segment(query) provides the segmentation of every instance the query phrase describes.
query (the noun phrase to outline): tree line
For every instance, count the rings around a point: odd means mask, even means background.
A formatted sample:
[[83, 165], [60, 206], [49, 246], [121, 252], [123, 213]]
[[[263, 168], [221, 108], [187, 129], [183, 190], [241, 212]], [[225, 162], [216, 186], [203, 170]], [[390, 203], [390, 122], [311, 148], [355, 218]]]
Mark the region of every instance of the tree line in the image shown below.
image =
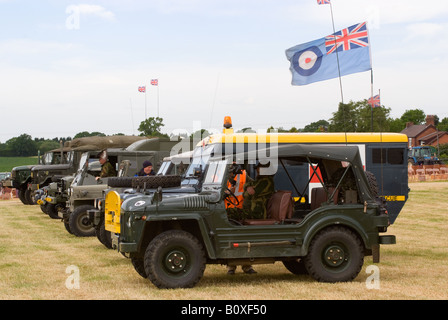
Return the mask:
[[[272, 125], [267, 131], [288, 132], [401, 132], [409, 121], [416, 125], [424, 124], [426, 120], [426, 115], [422, 109], [411, 109], [407, 110], [398, 118], [392, 118], [390, 115], [391, 109], [384, 106], [380, 107], [372, 108], [366, 99], [359, 101], [351, 101], [345, 104], [339, 103], [338, 110], [332, 113], [332, 117], [328, 120], [322, 119], [307, 125], [302, 128], [292, 127], [288, 129], [281, 127], [274, 128]], [[76, 138], [92, 136], [105, 136], [105, 133], [84, 131], [78, 133], [73, 137], [56, 137], [52, 139], [34, 138], [27, 134], [23, 134], [0, 144], [0, 156], [15, 156], [19, 157], [32, 156], [59, 148], [61, 144]], [[163, 118], [155, 117], [151, 117], [141, 122], [138, 130], [142, 136], [170, 137], [162, 132], [163, 122]], [[434, 120], [436, 128], [440, 131], [448, 131], [448, 116], [440, 120], [438, 116], [434, 114]], [[252, 131], [252, 128], [245, 128], [238, 131], [245, 132]], [[202, 134], [207, 133], [207, 129], [201, 129]], [[124, 135], [122, 132], [113, 135]]]

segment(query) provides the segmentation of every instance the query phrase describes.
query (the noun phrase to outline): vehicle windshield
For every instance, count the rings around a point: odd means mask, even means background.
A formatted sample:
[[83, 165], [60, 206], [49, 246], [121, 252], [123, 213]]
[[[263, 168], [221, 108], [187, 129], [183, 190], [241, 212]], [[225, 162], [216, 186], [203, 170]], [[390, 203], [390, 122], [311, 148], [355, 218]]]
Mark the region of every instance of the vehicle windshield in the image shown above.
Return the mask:
[[157, 175], [166, 175], [167, 172], [169, 168], [171, 162], [169, 161], [164, 161], [161, 165], [157, 173]]
[[94, 158], [90, 158], [90, 154], [87, 152], [85, 153], [83, 153], [80, 159], [79, 164], [78, 170], [76, 175], [72, 183], [73, 185], [77, 185], [78, 182], [81, 181], [83, 172], [88, 170], [88, 166], [91, 162], [98, 161], [98, 159]]
[[204, 184], [221, 184], [224, 177], [226, 167], [228, 163], [228, 160], [220, 160], [218, 161], [211, 161], [209, 164], [209, 168], [208, 168], [206, 176], [204, 180]]
[[51, 151], [53, 152], [49, 152], [45, 153], [42, 160], [44, 165], [63, 164], [71, 163], [72, 161], [74, 152], [73, 151], [67, 152], [63, 152], [61, 160], [61, 152], [59, 151]]
[[193, 152], [193, 157], [190, 165], [186, 173], [186, 177], [193, 177], [195, 172], [198, 168], [202, 168], [202, 172], [204, 170], [207, 163], [214, 150], [214, 146], [212, 145], [208, 145], [210, 146], [202, 147], [196, 147]]

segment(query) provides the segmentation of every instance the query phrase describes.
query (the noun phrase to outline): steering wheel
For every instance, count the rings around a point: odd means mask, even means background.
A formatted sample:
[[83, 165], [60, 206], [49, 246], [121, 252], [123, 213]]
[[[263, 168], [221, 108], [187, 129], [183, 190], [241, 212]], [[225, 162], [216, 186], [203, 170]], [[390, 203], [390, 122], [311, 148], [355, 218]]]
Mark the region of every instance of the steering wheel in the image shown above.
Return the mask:
[[227, 201], [232, 205], [236, 207], [240, 204], [239, 200], [232, 190], [227, 187], [225, 187], [225, 191], [224, 196]]

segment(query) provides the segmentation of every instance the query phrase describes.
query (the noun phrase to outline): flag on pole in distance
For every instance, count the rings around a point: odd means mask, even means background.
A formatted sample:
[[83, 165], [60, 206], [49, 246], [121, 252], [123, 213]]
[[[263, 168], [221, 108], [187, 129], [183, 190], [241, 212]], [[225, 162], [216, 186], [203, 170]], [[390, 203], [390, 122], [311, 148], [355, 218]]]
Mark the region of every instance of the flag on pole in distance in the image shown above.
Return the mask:
[[146, 92], [146, 86], [139, 86], [138, 89], [139, 92], [144, 92], [142, 93]]
[[380, 94], [376, 95], [368, 99], [368, 103], [370, 104], [372, 108], [379, 107], [381, 106], [380, 101], [380, 95], [378, 95]]
[[367, 23], [363, 22], [346, 28], [326, 37], [295, 46], [286, 50], [286, 54], [287, 58], [290, 62], [290, 68], [292, 75], [292, 85], [304, 85], [319, 81], [322, 81], [354, 73], [371, 70], [371, 64], [369, 40], [367, 27]]
[[330, 4], [330, 0], [317, 0], [317, 2], [319, 5], [326, 4]]
[[152, 79], [151, 81], [151, 85], [156, 86], [158, 86], [158, 79]]

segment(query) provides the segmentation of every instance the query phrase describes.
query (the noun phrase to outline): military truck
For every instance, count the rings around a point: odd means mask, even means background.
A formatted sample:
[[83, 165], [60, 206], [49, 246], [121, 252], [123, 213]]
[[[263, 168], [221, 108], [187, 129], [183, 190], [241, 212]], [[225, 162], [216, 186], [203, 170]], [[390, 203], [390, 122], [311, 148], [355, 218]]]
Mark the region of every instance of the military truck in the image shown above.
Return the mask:
[[[87, 211], [94, 208], [95, 200], [101, 197], [103, 191], [108, 187], [109, 179], [115, 181], [115, 184], [119, 183], [123, 186], [129, 184], [133, 176], [137, 174], [145, 160], [151, 161], [155, 170], [157, 171], [164, 158], [169, 155], [172, 147], [179, 142], [166, 139], [154, 138], [137, 141], [125, 148], [111, 148], [105, 149], [107, 153], [109, 161], [116, 167], [120, 164], [120, 168], [117, 168], [118, 175], [121, 179], [115, 179], [115, 177], [96, 179], [99, 175], [101, 168], [98, 161], [98, 154], [91, 151], [83, 153], [80, 162], [80, 168], [67, 190], [67, 197], [66, 208], [58, 210], [58, 215], [63, 221], [67, 231], [79, 237], [91, 236], [95, 236], [95, 229], [89, 220]], [[81, 163], [85, 164], [81, 167]]]
[[135, 142], [136, 142], [147, 138], [140, 136], [124, 136], [119, 135], [115, 136], [107, 136], [101, 137], [99, 136], [78, 138], [67, 142], [61, 151], [60, 161], [49, 164], [38, 165], [31, 168], [31, 179], [27, 186], [28, 193], [34, 195], [35, 191], [46, 186], [55, 179], [62, 178], [66, 176], [74, 174], [78, 170], [81, 156], [84, 152], [89, 151], [98, 153], [102, 150], [109, 148], [121, 148], [126, 147]]
[[[105, 212], [113, 217], [115, 229], [111, 239], [115, 249], [129, 257], [137, 273], [146, 278], [159, 288], [187, 288], [195, 286], [201, 279], [207, 264], [239, 265], [246, 264], [263, 264], [281, 261], [288, 270], [295, 274], [307, 273], [318, 281], [330, 282], [351, 281], [359, 274], [366, 256], [372, 255], [375, 264], [380, 261], [380, 244], [395, 244], [395, 235], [384, 235], [390, 223], [384, 200], [378, 198], [378, 188], [374, 176], [364, 172], [358, 146], [333, 146], [314, 144], [272, 145], [263, 150], [226, 154], [217, 153], [209, 158], [204, 169], [205, 175], [200, 193], [166, 193], [162, 187], [155, 193], [138, 195], [125, 199], [115, 191], [109, 191], [106, 196]], [[281, 180], [287, 180], [288, 184], [275, 182], [276, 191], [268, 202], [266, 219], [244, 219], [237, 221], [229, 219], [224, 204], [224, 199], [237, 200], [227, 187], [230, 172], [236, 164], [252, 175], [258, 162], [270, 165], [269, 175], [277, 176], [281, 170]], [[296, 165], [309, 165], [313, 171], [306, 181], [294, 178], [290, 171]], [[314, 187], [308, 196], [307, 190], [312, 179], [319, 176], [320, 187]], [[293, 190], [299, 195], [297, 200], [292, 197]], [[291, 185], [290, 189], [282, 189], [286, 185]]]
[[56, 149], [45, 153], [42, 157], [39, 157], [38, 164], [19, 166], [15, 167], [12, 169], [10, 177], [6, 179], [2, 184], [6, 187], [13, 188], [17, 189], [19, 198], [23, 204], [28, 205], [36, 204], [35, 203], [32, 192], [28, 187], [28, 185], [32, 180], [31, 173], [31, 169], [39, 164], [44, 165], [50, 165], [60, 163], [62, 158], [67, 158], [67, 151], [63, 149], [62, 153], [63, 157], [61, 157], [61, 149]]

